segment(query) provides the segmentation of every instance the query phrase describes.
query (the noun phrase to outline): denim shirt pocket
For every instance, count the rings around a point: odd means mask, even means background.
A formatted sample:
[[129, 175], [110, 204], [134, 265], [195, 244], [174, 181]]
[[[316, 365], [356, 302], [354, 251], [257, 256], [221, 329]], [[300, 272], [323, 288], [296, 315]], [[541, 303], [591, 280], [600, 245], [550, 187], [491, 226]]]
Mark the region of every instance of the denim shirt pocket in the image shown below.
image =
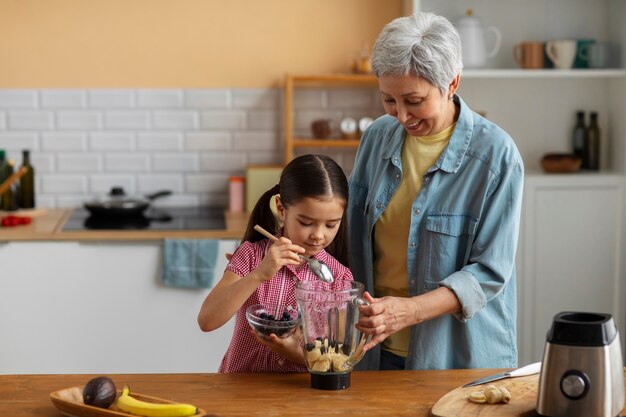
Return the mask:
[[472, 215], [463, 213], [459, 214], [429, 214], [426, 219], [424, 238], [422, 244], [425, 266], [425, 289], [433, 289], [438, 287], [441, 281], [467, 264], [478, 223], [478, 219]]

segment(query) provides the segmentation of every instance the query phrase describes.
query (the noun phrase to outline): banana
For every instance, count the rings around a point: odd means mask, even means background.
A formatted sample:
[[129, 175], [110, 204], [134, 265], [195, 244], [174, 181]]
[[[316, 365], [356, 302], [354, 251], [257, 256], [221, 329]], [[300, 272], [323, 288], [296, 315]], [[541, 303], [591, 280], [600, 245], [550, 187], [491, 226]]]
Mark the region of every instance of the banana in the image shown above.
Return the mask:
[[121, 394], [113, 405], [120, 410], [132, 414], [149, 417], [178, 417], [193, 416], [199, 411], [195, 406], [189, 404], [177, 403], [152, 403], [139, 400], [129, 395], [130, 391], [129, 386], [124, 386]]

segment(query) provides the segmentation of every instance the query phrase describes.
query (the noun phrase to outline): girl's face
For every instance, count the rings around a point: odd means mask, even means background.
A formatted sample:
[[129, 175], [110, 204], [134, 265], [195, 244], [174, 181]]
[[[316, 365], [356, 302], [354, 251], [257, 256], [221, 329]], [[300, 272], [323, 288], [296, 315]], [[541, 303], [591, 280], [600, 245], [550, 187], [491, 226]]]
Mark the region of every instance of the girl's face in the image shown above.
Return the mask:
[[458, 86], [459, 77], [457, 76], [449, 86], [447, 94], [442, 94], [439, 89], [423, 78], [412, 75], [388, 75], [379, 78], [379, 87], [383, 106], [386, 113], [398, 119], [408, 133], [413, 136], [427, 136], [435, 134], [450, 126], [454, 122], [455, 112], [455, 105], [448, 97], [453, 94]]
[[285, 208], [278, 196], [276, 202], [278, 215], [284, 223], [284, 236], [305, 249], [305, 256], [314, 256], [331, 243], [337, 234], [345, 208], [345, 201], [336, 197], [332, 197], [328, 199], [306, 198], [297, 203]]

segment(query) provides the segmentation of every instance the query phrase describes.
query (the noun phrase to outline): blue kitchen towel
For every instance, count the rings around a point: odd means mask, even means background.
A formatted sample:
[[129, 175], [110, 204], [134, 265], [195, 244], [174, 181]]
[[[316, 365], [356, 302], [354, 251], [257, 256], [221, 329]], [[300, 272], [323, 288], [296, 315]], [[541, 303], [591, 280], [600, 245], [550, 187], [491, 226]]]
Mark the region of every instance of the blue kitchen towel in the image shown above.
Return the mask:
[[219, 245], [219, 240], [215, 239], [165, 239], [164, 243], [162, 277], [163, 284], [169, 286], [187, 288], [212, 288], [215, 276], [215, 269], [217, 261]]

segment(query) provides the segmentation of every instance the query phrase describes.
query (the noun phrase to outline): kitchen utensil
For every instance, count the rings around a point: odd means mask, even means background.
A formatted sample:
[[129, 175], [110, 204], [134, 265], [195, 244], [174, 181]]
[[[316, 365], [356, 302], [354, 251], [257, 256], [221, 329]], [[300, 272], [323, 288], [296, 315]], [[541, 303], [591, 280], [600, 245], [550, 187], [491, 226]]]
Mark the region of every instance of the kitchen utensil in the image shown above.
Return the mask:
[[[122, 416], [132, 417], [132, 415], [112, 408], [106, 409], [84, 404], [82, 396], [83, 389], [82, 385], [63, 389], [50, 393], [50, 399], [56, 408], [63, 414], [68, 416], [83, 417], [124, 417]], [[142, 401], [157, 403], [173, 403], [174, 401], [164, 399], [133, 392], [132, 396]], [[197, 413], [190, 417], [199, 417], [207, 415], [205, 410], [198, 408]], [[121, 390], [117, 390], [121, 395]]]
[[[483, 67], [487, 64], [487, 59], [495, 56], [499, 50], [501, 43], [501, 32], [493, 26], [485, 27], [477, 17], [473, 16], [473, 9], [468, 9], [465, 16], [459, 19], [456, 23], [456, 27], [462, 42], [462, 55], [463, 63], [465, 68], [478, 68]], [[493, 46], [488, 50], [485, 40], [487, 32], [493, 34]]]
[[21, 168], [10, 176], [4, 181], [2, 183], [0, 186], [0, 195], [1, 195], [9, 189], [13, 183], [19, 180], [28, 170], [29, 169], [25, 167], [21, 167]]
[[499, 373], [479, 379], [463, 385], [463, 387], [468, 387], [485, 384], [486, 383], [502, 379], [515, 377], [526, 376], [536, 374], [540, 372], [541, 366], [541, 362], [537, 362], [514, 370]]
[[[307, 262], [312, 272], [321, 280], [328, 283], [332, 283], [334, 281], [334, 277], [327, 265], [323, 262], [314, 258], [310, 258], [299, 254], [300, 258]], [[259, 225], [255, 225], [254, 229], [266, 237], [274, 242], [278, 240], [277, 238]]]
[[611, 314], [578, 312], [561, 312], [554, 317], [544, 349], [543, 364], [539, 379], [537, 410], [540, 415], [554, 417], [615, 417], [620, 413], [624, 405], [624, 370], [619, 335]]
[[519, 66], [524, 69], [542, 69], [544, 66], [544, 46], [543, 42], [523, 42], [513, 46], [513, 55], [514, 59]]
[[512, 399], [508, 404], [479, 404], [468, 401], [469, 394], [482, 388], [481, 386], [475, 387], [459, 387], [447, 393], [436, 402], [431, 410], [432, 417], [455, 417], [470, 416], [493, 417], [503, 417], [536, 416], [537, 391], [539, 376], [535, 374], [529, 376], [507, 379], [494, 383], [498, 387], [505, 387], [511, 393]]
[[546, 43], [546, 52], [548, 56], [553, 63], [555, 68], [560, 69], [570, 69], [572, 68], [577, 51], [577, 42], [574, 40], [559, 40], [557, 41], [551, 41]]
[[286, 338], [293, 334], [296, 328], [301, 323], [296, 306], [290, 305], [262, 304], [250, 305], [246, 310], [246, 317], [250, 326], [263, 338], [268, 338], [271, 333], [275, 334], [281, 338]]
[[148, 195], [144, 197], [140, 196], [134, 197], [128, 196], [122, 187], [113, 187], [106, 197], [84, 203], [84, 207], [94, 216], [139, 216], [150, 206], [152, 201], [158, 198], [171, 195], [172, 191], [161, 191]]
[[570, 173], [580, 170], [582, 162], [582, 158], [574, 154], [564, 153], [550, 153], [543, 156], [541, 160], [541, 165], [545, 172], [550, 173]]
[[355, 327], [359, 317], [359, 306], [370, 304], [367, 300], [362, 298], [364, 287], [362, 283], [348, 280], [338, 280], [331, 284], [320, 281], [301, 281], [296, 284], [296, 298], [302, 323], [305, 363], [311, 375], [311, 388], [327, 390], [338, 390], [348, 388], [350, 384], [350, 374], [355, 364], [359, 362], [363, 355], [363, 346], [371, 339], [371, 335], [365, 336]]

